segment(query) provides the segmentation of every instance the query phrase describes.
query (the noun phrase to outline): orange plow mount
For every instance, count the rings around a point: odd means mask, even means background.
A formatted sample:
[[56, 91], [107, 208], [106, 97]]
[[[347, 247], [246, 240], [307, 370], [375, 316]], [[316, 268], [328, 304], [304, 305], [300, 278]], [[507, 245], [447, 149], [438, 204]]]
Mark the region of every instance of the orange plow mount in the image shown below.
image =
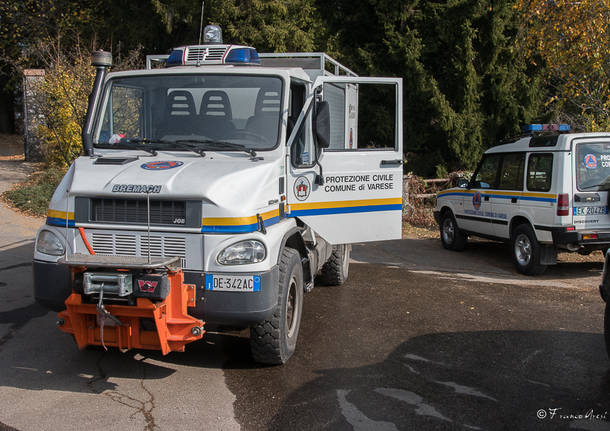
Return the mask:
[[[165, 355], [173, 351], [184, 352], [186, 344], [201, 339], [204, 333], [204, 322], [188, 315], [187, 306], [195, 306], [195, 285], [184, 283], [184, 275], [180, 269], [166, 271], [170, 284], [170, 292], [164, 300], [154, 302], [150, 299], [141, 297], [135, 298], [135, 305], [106, 304], [102, 310], [112, 318], [100, 322], [100, 307], [92, 303], [85, 303], [83, 294], [73, 293], [65, 300], [66, 310], [58, 314], [58, 327], [65, 332], [73, 335], [80, 350], [90, 345], [112, 346], [121, 349], [139, 349], [160, 350]], [[74, 272], [81, 272], [83, 268], [71, 267]]]

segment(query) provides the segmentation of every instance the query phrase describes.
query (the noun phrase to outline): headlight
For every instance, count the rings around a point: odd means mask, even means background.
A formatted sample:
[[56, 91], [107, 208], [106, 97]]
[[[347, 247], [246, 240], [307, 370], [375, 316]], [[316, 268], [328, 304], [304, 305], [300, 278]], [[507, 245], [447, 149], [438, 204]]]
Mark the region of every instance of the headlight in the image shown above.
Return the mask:
[[218, 263], [225, 265], [231, 265], [250, 264], [260, 262], [264, 260], [266, 256], [266, 248], [262, 242], [255, 240], [246, 240], [234, 244], [226, 248], [220, 252], [217, 258]]
[[64, 254], [65, 250], [63, 245], [57, 235], [50, 231], [46, 230], [42, 230], [39, 235], [37, 240], [36, 247], [37, 251], [41, 253], [57, 256]]

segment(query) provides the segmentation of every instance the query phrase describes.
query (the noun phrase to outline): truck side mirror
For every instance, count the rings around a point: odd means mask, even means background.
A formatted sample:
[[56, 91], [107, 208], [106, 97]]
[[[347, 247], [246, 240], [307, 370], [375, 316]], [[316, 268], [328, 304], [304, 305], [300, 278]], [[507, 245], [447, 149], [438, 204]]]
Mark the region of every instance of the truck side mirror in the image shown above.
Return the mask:
[[317, 105], [314, 122], [314, 128], [316, 140], [318, 148], [328, 148], [330, 145], [330, 112], [329, 105], [328, 101], [319, 101]]

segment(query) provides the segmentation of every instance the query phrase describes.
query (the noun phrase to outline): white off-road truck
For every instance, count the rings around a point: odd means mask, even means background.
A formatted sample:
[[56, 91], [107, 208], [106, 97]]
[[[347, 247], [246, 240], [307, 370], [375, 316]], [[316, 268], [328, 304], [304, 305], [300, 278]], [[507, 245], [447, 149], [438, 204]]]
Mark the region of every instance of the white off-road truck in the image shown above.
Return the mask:
[[[91, 345], [182, 351], [187, 343], [200, 339], [211, 325], [217, 330], [250, 328], [253, 360], [264, 363], [282, 364], [294, 353], [302, 314], [303, 294], [319, 283], [340, 285], [348, 278], [350, 243], [401, 238], [402, 180], [402, 83], [400, 78], [361, 78], [323, 53], [258, 54], [254, 48], [210, 40], [201, 45], [178, 47], [168, 56], [149, 56], [147, 69], [109, 73], [110, 54], [96, 52], [91, 63], [98, 69], [83, 131], [84, 154], [74, 161], [52, 197], [46, 223], [38, 232], [33, 263], [35, 296], [39, 302], [59, 312], [58, 327], [73, 336], [80, 348]], [[389, 90], [389, 106], [379, 110], [390, 114], [394, 128], [388, 140], [378, 136], [359, 140], [358, 128], [373, 126], [377, 116], [357, 115], [364, 87]], [[152, 67], [162, 59], [163, 67]]]

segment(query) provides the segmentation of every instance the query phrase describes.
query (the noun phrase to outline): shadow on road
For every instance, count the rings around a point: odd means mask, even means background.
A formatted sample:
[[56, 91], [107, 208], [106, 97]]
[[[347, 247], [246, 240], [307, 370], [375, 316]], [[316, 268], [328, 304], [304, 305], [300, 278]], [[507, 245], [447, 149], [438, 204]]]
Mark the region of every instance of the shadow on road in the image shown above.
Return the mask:
[[[599, 334], [541, 331], [485, 331], [434, 334], [419, 336], [404, 342], [383, 362], [357, 368], [343, 368], [320, 370], [317, 376], [289, 394], [269, 424], [270, 429], [396, 430], [407, 429], [539, 429], [553, 428], [610, 429], [610, 365], [603, 349], [603, 338]], [[564, 418], [559, 415], [584, 415], [588, 413], [604, 415], [597, 420]], [[538, 410], [544, 410], [545, 419], [537, 419]], [[559, 409], [552, 420], [550, 409]]]

